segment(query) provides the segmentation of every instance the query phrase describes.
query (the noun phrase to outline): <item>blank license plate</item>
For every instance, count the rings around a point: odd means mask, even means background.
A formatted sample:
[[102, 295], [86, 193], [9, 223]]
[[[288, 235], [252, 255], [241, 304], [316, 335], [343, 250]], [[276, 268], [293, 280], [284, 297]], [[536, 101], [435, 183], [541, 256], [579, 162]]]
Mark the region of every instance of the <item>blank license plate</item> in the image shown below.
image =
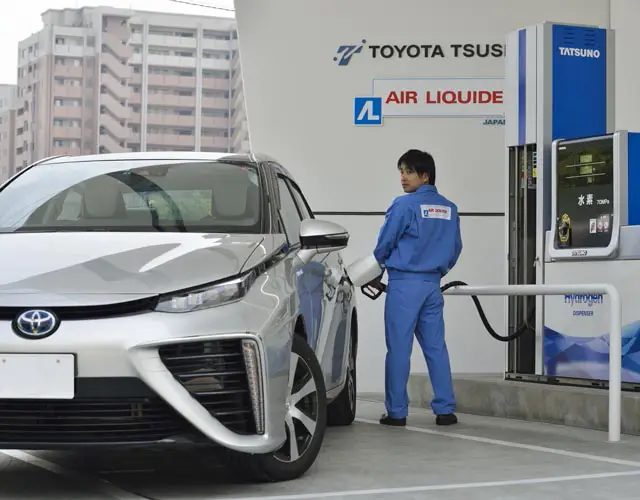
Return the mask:
[[70, 354], [0, 354], [0, 399], [73, 399], [75, 392], [75, 356]]

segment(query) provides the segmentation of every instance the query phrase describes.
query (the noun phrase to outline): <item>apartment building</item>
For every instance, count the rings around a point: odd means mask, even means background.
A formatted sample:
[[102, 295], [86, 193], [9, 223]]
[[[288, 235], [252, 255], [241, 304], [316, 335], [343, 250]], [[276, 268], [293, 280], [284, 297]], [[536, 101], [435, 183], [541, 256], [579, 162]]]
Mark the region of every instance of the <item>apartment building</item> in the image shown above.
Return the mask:
[[[57, 154], [89, 154], [99, 152], [153, 151], [172, 150], [226, 152], [247, 151], [249, 138], [242, 138], [246, 125], [241, 117], [233, 121], [234, 116], [246, 117], [243, 101], [240, 113], [234, 113], [235, 97], [242, 92], [242, 78], [234, 78], [234, 66], [239, 70], [235, 19], [128, 10], [105, 7], [85, 7], [77, 9], [49, 10], [42, 14], [43, 29], [19, 43], [18, 79], [15, 148], [15, 163], [18, 169], [38, 159]], [[234, 149], [233, 138], [241, 137], [236, 142], [239, 149]], [[240, 131], [234, 134], [234, 125]]]
[[0, 84], [0, 182], [6, 180], [15, 173], [15, 142], [16, 120], [16, 99], [17, 85]]
[[246, 109], [240, 60], [240, 54], [238, 50], [234, 50], [231, 64], [232, 74], [232, 80], [231, 84], [232, 92], [231, 96], [232, 100], [231, 128], [232, 132], [231, 139], [231, 151], [241, 153], [247, 153], [250, 149], [249, 134], [247, 113]]

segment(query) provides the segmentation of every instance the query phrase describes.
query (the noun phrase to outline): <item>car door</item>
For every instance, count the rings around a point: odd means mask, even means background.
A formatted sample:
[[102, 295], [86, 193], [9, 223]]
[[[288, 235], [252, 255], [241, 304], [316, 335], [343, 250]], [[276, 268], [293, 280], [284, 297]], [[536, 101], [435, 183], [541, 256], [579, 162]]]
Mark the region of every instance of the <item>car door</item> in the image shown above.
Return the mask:
[[[304, 272], [323, 273], [322, 282], [312, 277], [308, 277], [307, 281], [313, 284], [310, 295], [307, 299], [313, 306], [313, 311], [320, 311], [320, 314], [315, 315], [313, 320], [317, 335], [314, 348], [325, 375], [325, 384], [327, 389], [331, 389], [341, 382], [343, 363], [346, 350], [346, 330], [344, 326], [347, 314], [344, 307], [344, 293], [341, 286], [345, 275], [342, 258], [339, 252], [332, 252], [321, 256], [316, 256], [316, 262], [312, 261], [314, 268]], [[287, 178], [285, 181], [293, 196], [302, 219], [313, 218], [313, 214], [302, 192], [295, 182]]]
[[[298, 297], [299, 307], [304, 320], [308, 343], [315, 351], [319, 337], [320, 321], [324, 307], [323, 296], [323, 290], [326, 271], [323, 256], [317, 255], [308, 264], [300, 265], [294, 269], [295, 276], [293, 280], [296, 293]], [[299, 243], [299, 234], [301, 223], [304, 218], [295, 200], [285, 176], [279, 173], [276, 176], [276, 186], [278, 190], [280, 201], [280, 213], [290, 246], [295, 248]]]

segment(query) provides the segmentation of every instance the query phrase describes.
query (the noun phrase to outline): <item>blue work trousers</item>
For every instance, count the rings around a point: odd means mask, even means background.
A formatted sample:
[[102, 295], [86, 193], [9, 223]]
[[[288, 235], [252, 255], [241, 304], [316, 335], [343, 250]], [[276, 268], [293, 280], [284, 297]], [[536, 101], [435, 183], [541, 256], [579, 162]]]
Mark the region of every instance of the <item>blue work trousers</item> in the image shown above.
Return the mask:
[[406, 418], [408, 414], [408, 401], [407, 386], [410, 373], [410, 361], [415, 333], [425, 357], [434, 394], [431, 406], [435, 415], [450, 414], [455, 411], [455, 403], [448, 351], [446, 346], [443, 315], [444, 299], [438, 283], [417, 279], [395, 279], [389, 281], [387, 291], [385, 307], [385, 324], [387, 353], [385, 367], [385, 399], [387, 414], [393, 418]]

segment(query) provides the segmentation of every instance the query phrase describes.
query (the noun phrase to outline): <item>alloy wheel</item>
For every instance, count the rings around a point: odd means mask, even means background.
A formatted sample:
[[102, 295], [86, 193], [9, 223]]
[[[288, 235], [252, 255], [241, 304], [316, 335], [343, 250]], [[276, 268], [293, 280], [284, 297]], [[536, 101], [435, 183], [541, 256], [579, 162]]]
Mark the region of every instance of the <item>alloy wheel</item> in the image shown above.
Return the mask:
[[285, 425], [286, 429], [286, 440], [282, 448], [275, 453], [275, 458], [283, 462], [294, 462], [302, 457], [309, 447], [315, 434], [319, 413], [317, 386], [308, 363], [296, 353], [292, 352], [291, 357], [286, 405]]

